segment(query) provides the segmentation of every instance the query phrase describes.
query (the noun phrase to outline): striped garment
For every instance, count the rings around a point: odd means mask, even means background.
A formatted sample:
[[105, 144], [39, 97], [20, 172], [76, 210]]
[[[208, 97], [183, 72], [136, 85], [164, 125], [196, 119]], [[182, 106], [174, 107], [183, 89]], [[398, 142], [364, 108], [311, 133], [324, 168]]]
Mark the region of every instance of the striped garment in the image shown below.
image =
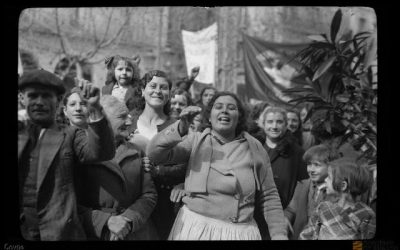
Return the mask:
[[304, 240], [355, 240], [370, 239], [374, 237], [376, 228], [376, 217], [374, 211], [364, 203], [361, 202], [357, 202], [351, 207], [344, 209], [337, 204], [330, 201], [323, 201], [318, 206], [315, 212], [310, 218], [307, 225], [300, 234], [299, 239]]

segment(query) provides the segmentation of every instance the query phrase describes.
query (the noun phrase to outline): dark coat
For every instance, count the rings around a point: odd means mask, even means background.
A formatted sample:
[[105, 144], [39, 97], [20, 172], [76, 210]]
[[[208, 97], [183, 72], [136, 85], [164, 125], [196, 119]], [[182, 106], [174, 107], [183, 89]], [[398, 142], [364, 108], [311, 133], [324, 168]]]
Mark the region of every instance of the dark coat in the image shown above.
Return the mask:
[[289, 203], [293, 196], [296, 187], [297, 181], [303, 180], [308, 178], [307, 169], [306, 163], [302, 159], [304, 151], [298, 144], [294, 139], [289, 131], [287, 132], [282, 140], [278, 144], [276, 148], [272, 149], [268, 148], [268, 147], [265, 143], [264, 146], [268, 153], [270, 158], [272, 170], [274, 175], [274, 180], [280, 196], [283, 208], [285, 209]]
[[[77, 204], [73, 176], [73, 167], [78, 164], [112, 159], [115, 154], [114, 138], [111, 128], [105, 118], [89, 125], [88, 133], [84, 130], [73, 127], [63, 127], [54, 125], [46, 130], [43, 135], [41, 141], [40, 153], [38, 163], [37, 186], [37, 210], [39, 218], [39, 228], [41, 240], [51, 241], [60, 240], [85, 240], [86, 237], [78, 217]], [[22, 153], [27, 145], [29, 138], [28, 130], [25, 128], [18, 132], [18, 159], [19, 167], [21, 169]], [[20, 176], [21, 180], [20, 185], [24, 182], [24, 176]], [[23, 213], [20, 218], [24, 218]]]
[[292, 237], [294, 239], [298, 239], [299, 235], [304, 228], [307, 224], [309, 216], [308, 214], [309, 194], [312, 183], [310, 179], [306, 179], [301, 181], [297, 184], [295, 192], [291, 201], [287, 207], [284, 211], [285, 215], [293, 225], [293, 229], [294, 233]]
[[107, 221], [111, 215], [122, 215], [132, 220], [132, 230], [125, 239], [128, 240], [153, 240], [158, 238], [154, 226], [149, 218], [157, 202], [157, 193], [153, 182], [149, 173], [144, 172], [141, 161], [142, 161], [141, 153], [134, 149], [128, 144], [123, 144], [118, 147], [114, 160], [108, 161], [90, 165], [77, 171], [77, 184], [79, 204], [92, 209], [91, 213], [86, 215], [84, 219], [84, 225], [89, 239], [98, 240], [109, 240], [110, 234], [107, 225]]
[[[174, 222], [176, 215], [177, 207], [179, 203], [176, 204], [170, 201], [170, 196], [171, 190], [173, 186], [184, 182], [185, 175], [186, 171], [186, 165], [179, 164], [181, 165], [168, 166], [159, 168], [162, 170], [158, 175], [152, 176], [155, 184], [158, 195], [157, 204], [151, 216], [158, 233], [160, 240], [166, 240]], [[157, 126], [158, 133], [163, 130], [170, 125], [176, 121], [174, 118], [169, 118], [166, 122], [162, 124]], [[137, 121], [139, 117], [138, 115], [132, 117], [132, 124], [129, 129], [134, 132], [137, 128]]]
[[[282, 140], [278, 143], [277, 148], [271, 149], [264, 143], [264, 147], [268, 153], [270, 158], [272, 171], [274, 176], [274, 180], [280, 197], [283, 209], [287, 207], [292, 198], [298, 181], [308, 178], [306, 163], [302, 159], [304, 152], [303, 150], [294, 139], [289, 131], [287, 131]], [[263, 239], [269, 239], [269, 234], [267, 225], [256, 208], [254, 217], [258, 225]]]

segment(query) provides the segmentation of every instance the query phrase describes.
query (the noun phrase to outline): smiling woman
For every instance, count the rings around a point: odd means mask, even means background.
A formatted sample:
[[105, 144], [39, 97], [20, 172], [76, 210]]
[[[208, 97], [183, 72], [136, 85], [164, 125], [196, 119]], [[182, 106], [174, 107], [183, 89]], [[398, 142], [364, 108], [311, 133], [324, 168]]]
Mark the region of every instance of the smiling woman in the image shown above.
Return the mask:
[[288, 239], [284, 221], [283, 212], [278, 193], [276, 189], [268, 156], [260, 142], [246, 132], [246, 114], [242, 104], [235, 94], [228, 92], [219, 92], [211, 99], [204, 113], [207, 128], [202, 132], [195, 132], [187, 134], [192, 121], [200, 111], [201, 107], [189, 106], [182, 111], [180, 120], [171, 125], [152, 139], [147, 148], [148, 157], [157, 164], [166, 161], [177, 164], [182, 163], [187, 164], [186, 176], [184, 186], [183, 206], [179, 211], [169, 236], [169, 240], [261, 240], [261, 235], [253, 216], [256, 207], [262, 211], [270, 232], [272, 239]]
[[[129, 129], [132, 132], [130, 142], [139, 148], [144, 152], [148, 143], [155, 135], [174, 122], [176, 120], [170, 117], [170, 93], [172, 85], [165, 72], [158, 70], [153, 70], [146, 73], [143, 77], [140, 85], [135, 92], [135, 96], [128, 101], [136, 107], [139, 112], [134, 110], [131, 112], [132, 120], [132, 124]], [[176, 166], [175, 170], [173, 174], [165, 173], [158, 171], [150, 171], [154, 181], [158, 195], [157, 204], [152, 214], [152, 218], [157, 229], [160, 239], [166, 239], [175, 217], [174, 210], [174, 205], [169, 199], [172, 186], [182, 182], [185, 174], [185, 170], [184, 166]], [[160, 166], [150, 165], [155, 169], [159, 169]]]
[[170, 92], [172, 85], [165, 72], [158, 70], [153, 70], [146, 73], [143, 77], [139, 88], [136, 90], [135, 95], [138, 109], [143, 110], [140, 115], [134, 118], [134, 131], [131, 127], [131, 131], [135, 133], [143, 136], [149, 140], [158, 132], [157, 126], [161, 125], [170, 120], [169, 114], [170, 112]]
[[284, 108], [271, 106], [268, 106], [260, 116], [260, 121], [263, 126], [267, 136], [264, 146], [271, 160], [271, 164], [275, 182], [279, 193], [283, 208], [286, 208], [293, 196], [297, 181], [308, 178], [306, 167], [306, 165], [302, 158], [304, 151], [296, 141], [291, 133], [287, 128], [287, 112]]

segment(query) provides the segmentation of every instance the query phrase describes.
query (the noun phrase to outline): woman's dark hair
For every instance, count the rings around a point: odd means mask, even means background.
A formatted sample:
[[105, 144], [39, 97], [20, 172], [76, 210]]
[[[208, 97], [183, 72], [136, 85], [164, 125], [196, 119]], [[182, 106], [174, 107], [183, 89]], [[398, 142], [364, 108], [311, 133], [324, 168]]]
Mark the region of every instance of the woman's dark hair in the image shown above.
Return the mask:
[[239, 113], [238, 123], [235, 132], [235, 136], [239, 135], [242, 131], [247, 131], [247, 112], [245, 112], [245, 109], [242, 103], [236, 94], [227, 91], [223, 91], [221, 92], [216, 92], [216, 93], [210, 101], [208, 105], [203, 111], [203, 123], [205, 128], [209, 127], [210, 128], [211, 128], [211, 124], [209, 120], [210, 118], [211, 111], [215, 102], [219, 97], [224, 96], [230, 96], [235, 99]]
[[302, 122], [301, 118], [300, 113], [298, 110], [294, 109], [287, 109], [287, 114], [289, 113], [293, 113], [297, 116], [299, 123], [298, 128], [295, 132], [291, 132], [292, 134], [297, 140], [302, 147], [303, 143], [303, 135]]
[[[145, 99], [142, 95], [142, 89], [145, 89], [146, 85], [152, 80], [154, 76], [165, 78], [168, 83], [169, 89], [171, 92], [172, 84], [172, 83], [167, 76], [168, 75], [164, 72], [159, 70], [151, 70], [145, 74], [141, 80], [139, 85], [134, 91], [134, 96], [130, 98], [132, 100], [127, 100], [126, 104], [129, 107], [134, 105], [135, 109], [143, 111], [145, 107], [146, 103]], [[170, 100], [168, 100], [163, 109], [164, 114], [169, 115], [171, 106]]]
[[206, 90], [211, 89], [215, 91], [216, 94], [218, 92], [217, 89], [211, 86], [207, 86], [203, 88], [200, 93], [200, 99], [198, 100], [198, 104], [202, 105], [203, 107], [202, 99], [203, 95]]
[[128, 66], [133, 68], [133, 75], [130, 83], [129, 84], [133, 86], [137, 86], [139, 84], [140, 80], [140, 70], [138, 64], [133, 61], [132, 59], [118, 55], [114, 55], [116, 56], [110, 57], [110, 60], [106, 62], [107, 69], [107, 73], [106, 78], [105, 85], [113, 84], [117, 81], [115, 77], [115, 69], [117, 66], [119, 61], [123, 61], [127, 62]]

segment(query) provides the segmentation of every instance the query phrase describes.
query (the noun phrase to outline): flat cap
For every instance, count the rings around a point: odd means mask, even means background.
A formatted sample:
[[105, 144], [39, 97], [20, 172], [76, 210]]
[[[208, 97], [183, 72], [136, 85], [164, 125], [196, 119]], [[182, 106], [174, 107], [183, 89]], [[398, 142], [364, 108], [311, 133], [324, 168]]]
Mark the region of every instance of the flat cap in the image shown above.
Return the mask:
[[50, 88], [54, 89], [58, 95], [60, 95], [64, 94], [66, 90], [63, 83], [61, 79], [54, 74], [48, 71], [41, 69], [37, 69], [39, 70], [32, 70], [25, 73], [20, 77], [19, 82], [19, 89], [22, 90], [27, 87], [33, 85], [39, 85]]

